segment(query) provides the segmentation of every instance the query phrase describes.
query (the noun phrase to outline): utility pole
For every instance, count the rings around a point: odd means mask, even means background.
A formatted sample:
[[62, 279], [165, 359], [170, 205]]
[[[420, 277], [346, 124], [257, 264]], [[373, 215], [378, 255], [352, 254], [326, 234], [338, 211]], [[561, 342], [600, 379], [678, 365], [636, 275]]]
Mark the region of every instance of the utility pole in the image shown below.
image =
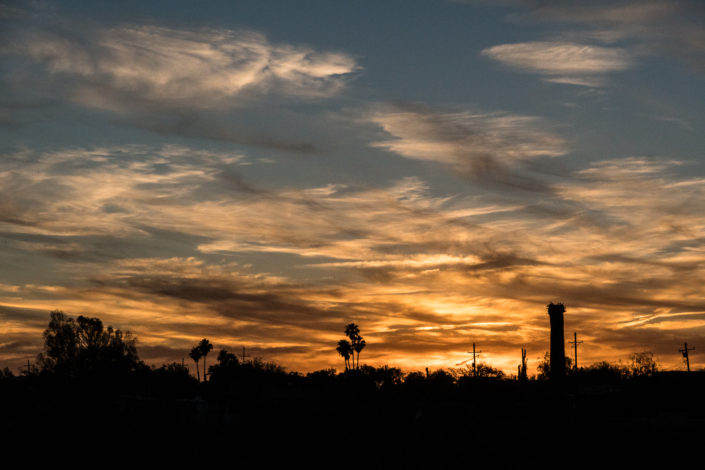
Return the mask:
[[476, 357], [480, 356], [481, 351], [476, 351], [476, 346], [474, 342], [473, 344], [473, 350], [471, 354], [473, 355], [473, 376], [475, 377], [477, 376], [476, 361]]
[[243, 345], [242, 350], [242, 359], [241, 363], [244, 364], [245, 362], [246, 357], [250, 357], [247, 355], [246, 354], [246, 349]]
[[583, 344], [583, 341], [578, 341], [577, 338], [577, 332], [574, 332], [574, 341], [569, 341], [569, 344], [573, 344], [574, 346], [574, 370], [576, 370], [577, 372], [578, 366], [578, 352], [577, 354], [578, 344]]
[[678, 350], [683, 354], [683, 356], [686, 361], [687, 371], [690, 372], [689, 359], [689, 351], [695, 350], [695, 348], [689, 348], [687, 347], [687, 343], [684, 343], [684, 348]]

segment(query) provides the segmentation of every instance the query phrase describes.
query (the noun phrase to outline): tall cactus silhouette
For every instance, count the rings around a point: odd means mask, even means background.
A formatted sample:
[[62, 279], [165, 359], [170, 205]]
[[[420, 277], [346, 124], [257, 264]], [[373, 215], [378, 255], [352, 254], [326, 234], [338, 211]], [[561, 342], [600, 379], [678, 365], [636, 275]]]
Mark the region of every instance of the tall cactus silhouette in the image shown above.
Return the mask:
[[526, 357], [527, 353], [525, 348], [521, 349], [522, 356], [521, 363], [518, 367], [518, 380], [527, 380], [527, 362]]

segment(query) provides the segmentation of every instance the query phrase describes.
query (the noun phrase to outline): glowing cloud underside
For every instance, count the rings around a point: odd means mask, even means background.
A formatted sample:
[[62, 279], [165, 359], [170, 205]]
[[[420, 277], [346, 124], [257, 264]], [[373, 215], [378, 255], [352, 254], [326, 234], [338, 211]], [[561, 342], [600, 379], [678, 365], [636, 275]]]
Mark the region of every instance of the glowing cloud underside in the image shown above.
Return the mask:
[[[420, 364], [447, 366], [464, 361], [468, 342], [483, 343], [487, 361], [513, 372], [519, 347], [529, 344], [536, 358], [547, 348], [545, 303], [558, 299], [567, 303], [566, 329], [582, 331], [594, 345], [584, 358], [618, 356], [647, 348], [661, 354], [685, 331], [698, 335], [705, 324], [705, 299], [702, 292], [705, 253], [699, 240], [705, 228], [705, 180], [678, 177], [674, 171], [681, 163], [665, 159], [630, 158], [600, 162], [550, 186], [550, 198], [542, 203], [491, 197], [433, 196], [421, 178], [404, 178], [387, 187], [367, 188], [342, 185], [264, 190], [232, 184], [239, 166], [250, 163], [244, 155], [211, 153], [180, 147], [132, 147], [3, 155], [0, 170], [2, 236], [5, 253], [21, 253], [22, 265], [9, 265], [19, 272], [38, 265], [32, 281], [0, 284], [1, 326], [7, 333], [4, 357], [13, 358], [36, 350], [48, 311], [58, 307], [72, 314], [98, 315], [109, 323], [135, 330], [146, 356], [155, 360], [179, 359], [190, 344], [206, 335], [216, 344], [233, 348], [243, 343], [261, 355], [299, 369], [339, 365], [332, 348], [346, 321], [360, 324], [368, 341], [364, 361], [414, 367]], [[283, 255], [277, 269], [259, 269], [258, 256]]]

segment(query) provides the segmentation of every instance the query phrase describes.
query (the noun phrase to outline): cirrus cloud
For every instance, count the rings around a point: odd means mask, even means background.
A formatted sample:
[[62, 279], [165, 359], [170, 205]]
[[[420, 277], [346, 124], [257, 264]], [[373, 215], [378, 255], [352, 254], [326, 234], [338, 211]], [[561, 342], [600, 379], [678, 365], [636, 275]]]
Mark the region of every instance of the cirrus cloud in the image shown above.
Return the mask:
[[128, 25], [120, 27], [93, 29], [78, 36], [64, 32], [52, 32], [47, 29], [25, 31], [12, 37], [4, 52], [25, 57], [44, 66], [54, 89], [64, 90], [70, 99], [83, 105], [116, 111], [126, 111], [135, 108], [230, 108], [241, 105], [248, 97], [270, 93], [308, 99], [335, 95], [345, 85], [345, 77], [358, 69], [355, 59], [343, 53], [315, 51], [309, 47], [270, 43], [264, 35], [255, 32], [218, 29], [179, 29], [145, 25], [141, 26]]
[[[659, 55], [680, 60], [702, 74], [705, 70], [705, 30], [702, 19], [705, 15], [705, 3], [699, 0], [681, 0], [676, 2], [667, 0], [595, 0], [588, 2], [576, 0], [494, 0], [492, 4], [507, 4], [518, 7], [528, 12], [528, 17], [540, 21], [569, 26], [560, 30], [559, 36], [570, 42], [588, 40], [606, 44], [621, 42], [633, 57], [647, 55]], [[510, 17], [516, 20], [524, 15], [514, 13]], [[577, 31], [572, 25], [582, 25]], [[475, 0], [470, 0], [463, 3], [471, 3]]]
[[433, 109], [416, 105], [389, 105], [378, 108], [367, 115], [366, 119], [382, 128], [391, 137], [373, 143], [372, 146], [383, 148], [410, 159], [438, 162], [449, 166], [460, 175], [488, 183], [514, 187], [520, 189], [545, 190], [546, 186], [533, 178], [519, 172], [517, 168], [523, 163], [541, 157], [558, 157], [568, 152], [568, 144], [564, 139], [547, 129], [547, 123], [536, 117], [499, 112], [487, 113], [472, 111], [449, 111]]
[[626, 51], [622, 49], [596, 46], [566, 42], [551, 41], [530, 42], [498, 45], [483, 50], [482, 54], [505, 65], [523, 71], [536, 73], [546, 76], [546, 80], [552, 82], [593, 87], [602, 85], [604, 74], [628, 69], [632, 64], [632, 60]]

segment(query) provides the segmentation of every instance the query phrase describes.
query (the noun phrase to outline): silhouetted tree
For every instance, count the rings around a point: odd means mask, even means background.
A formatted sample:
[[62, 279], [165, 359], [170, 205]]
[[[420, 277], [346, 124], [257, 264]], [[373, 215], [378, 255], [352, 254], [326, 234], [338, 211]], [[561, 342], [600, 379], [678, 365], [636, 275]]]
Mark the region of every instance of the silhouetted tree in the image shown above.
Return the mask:
[[492, 367], [485, 363], [481, 362], [476, 364], [475, 370], [469, 365], [465, 365], [465, 367], [455, 369], [451, 369], [451, 373], [457, 378], [485, 377], [504, 378], [504, 372], [498, 369]]
[[[546, 379], [550, 378], [550, 352], [545, 352], [543, 358], [537, 365], [537, 372], [538, 370], [537, 379]], [[572, 371], [572, 359], [569, 357], [565, 357], [565, 370]]]
[[0, 381], [8, 379], [8, 380], [14, 378], [14, 374], [7, 366], [0, 370]]
[[437, 370], [430, 372], [426, 380], [431, 383], [435, 386], [447, 387], [452, 385], [456, 383], [456, 378], [453, 373], [453, 371], [449, 371], [444, 369], [437, 369]]
[[413, 371], [406, 374], [403, 379], [403, 384], [419, 384], [427, 380], [427, 375], [421, 372]]
[[632, 353], [630, 357], [631, 363], [630, 373], [632, 377], [647, 376], [653, 375], [657, 370], [657, 365], [653, 358], [653, 352], [646, 352]]
[[189, 354], [190, 357], [195, 361], [198, 381], [200, 382], [200, 377], [199, 362], [202, 356], [202, 352], [198, 346], [194, 346], [191, 350]]
[[550, 352], [545, 352], [543, 358], [538, 362], [537, 367], [537, 379], [546, 379], [549, 377], [550, 369]]
[[381, 367], [376, 370], [380, 388], [381, 387], [388, 386], [394, 386], [399, 385], [402, 381], [404, 376], [402, 370], [399, 368], [386, 366]]
[[345, 370], [347, 371], [349, 368], [349, 362], [350, 356], [353, 351], [351, 343], [347, 340], [343, 339], [338, 342], [338, 346], [336, 347], [336, 351], [344, 358]]
[[377, 368], [368, 365], [364, 365], [359, 369], [361, 375], [371, 380], [377, 388], [391, 387], [401, 384], [404, 375], [400, 368], [385, 366]]
[[136, 339], [128, 332], [123, 332], [110, 326], [105, 329], [100, 319], [80, 316], [75, 320], [65, 315], [59, 310], [50, 312], [50, 322], [43, 335], [45, 341], [44, 352], [39, 355], [38, 362], [43, 370], [65, 374], [71, 376], [78, 374], [117, 371], [130, 372], [143, 365], [138, 357], [136, 349]]
[[[240, 362], [236, 355], [232, 353], [229, 353], [227, 350], [223, 349], [219, 351], [217, 358], [217, 365], [218, 367], [231, 369], [239, 366]], [[211, 370], [213, 366], [209, 367], [209, 371]]]
[[204, 338], [200, 342], [197, 346], [203, 358], [204, 380], [204, 382], [207, 381], [206, 364], [206, 358], [209, 352], [213, 349], [213, 345], [208, 340]]
[[224, 349], [219, 351], [216, 359], [216, 363], [208, 368], [210, 378], [209, 382], [216, 387], [227, 387], [241, 372], [242, 365], [236, 355]]
[[177, 362], [172, 362], [163, 364], [157, 368], [153, 366], [153, 372], [158, 375], [164, 375], [177, 377], [181, 378], [185, 378], [190, 377], [192, 381], [192, 376], [190, 372], [186, 366], [181, 363]]
[[172, 362], [156, 367], [152, 367], [151, 372], [149, 391], [153, 395], [165, 397], [177, 397], [186, 398], [192, 396], [197, 393], [198, 387], [198, 382], [192, 375], [188, 368], [183, 364], [179, 362]]
[[335, 379], [337, 375], [336, 369], [332, 368], [323, 369], [307, 373], [306, 375], [306, 379], [321, 382], [331, 381]]
[[626, 368], [616, 364], [612, 364], [607, 361], [601, 361], [590, 365], [584, 369], [583, 374], [592, 380], [602, 383], [612, 382], [617, 381], [628, 376], [629, 372]]

